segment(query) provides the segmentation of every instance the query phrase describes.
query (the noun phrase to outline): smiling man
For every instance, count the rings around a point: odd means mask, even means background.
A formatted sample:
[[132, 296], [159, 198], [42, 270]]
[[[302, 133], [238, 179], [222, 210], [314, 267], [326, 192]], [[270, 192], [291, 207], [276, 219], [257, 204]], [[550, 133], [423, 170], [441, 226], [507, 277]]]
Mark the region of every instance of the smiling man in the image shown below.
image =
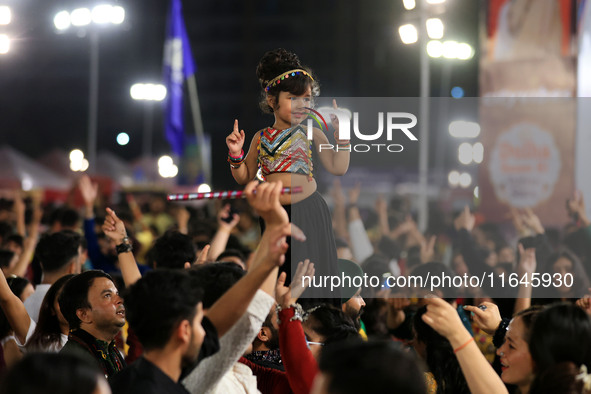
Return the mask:
[[107, 378], [124, 368], [126, 364], [124, 359], [115, 345], [114, 338], [125, 324], [125, 310], [122, 299], [110, 276], [102, 271], [92, 270], [81, 273], [67, 282], [59, 298], [60, 308], [70, 327], [68, 341], [61, 352], [66, 353], [74, 353], [93, 358], [99, 365]]

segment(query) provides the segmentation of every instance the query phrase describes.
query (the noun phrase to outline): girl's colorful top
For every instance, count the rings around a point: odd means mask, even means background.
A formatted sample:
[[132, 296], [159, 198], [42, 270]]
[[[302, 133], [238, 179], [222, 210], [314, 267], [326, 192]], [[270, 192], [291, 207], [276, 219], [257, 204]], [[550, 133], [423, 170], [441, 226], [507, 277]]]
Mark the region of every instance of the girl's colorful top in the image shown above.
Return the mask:
[[307, 175], [311, 180], [313, 167], [311, 156], [311, 147], [312, 141], [308, 140], [306, 130], [303, 126], [299, 125], [292, 128], [281, 130], [277, 130], [270, 127], [261, 130], [258, 145], [258, 164], [263, 176], [273, 173], [283, 172], [286, 173], [293, 173]]

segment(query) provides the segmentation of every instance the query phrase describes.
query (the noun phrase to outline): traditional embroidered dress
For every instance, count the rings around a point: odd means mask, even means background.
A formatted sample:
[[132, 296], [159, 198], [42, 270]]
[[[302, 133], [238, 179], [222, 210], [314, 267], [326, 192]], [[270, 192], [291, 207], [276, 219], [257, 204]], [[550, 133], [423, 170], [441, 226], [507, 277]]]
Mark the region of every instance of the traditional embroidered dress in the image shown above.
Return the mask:
[[[319, 192], [315, 192], [307, 198], [294, 204], [284, 206], [289, 216], [290, 221], [302, 229], [307, 238], [306, 242], [291, 243], [286, 255], [286, 260], [279, 270], [288, 274], [286, 284], [290, 283], [296, 264], [291, 265], [291, 261], [298, 262], [307, 259], [315, 263], [316, 276], [320, 277], [338, 275], [338, 270], [336, 248], [330, 212], [326, 203]], [[263, 129], [259, 132], [258, 151], [258, 159], [259, 167], [263, 176], [273, 173], [287, 173], [298, 174], [307, 176], [309, 180], [313, 180], [313, 171], [311, 140], [307, 140], [307, 129], [300, 124], [292, 128], [281, 130], [270, 128]], [[315, 288], [308, 288], [302, 297], [301, 302], [308, 307], [323, 302], [329, 302], [340, 308], [340, 293], [338, 289], [331, 291], [329, 287]], [[263, 232], [265, 227], [262, 219], [260, 222]]]
[[268, 127], [259, 132], [260, 136], [258, 146], [258, 163], [263, 176], [273, 173], [290, 173], [306, 175], [311, 180], [313, 166], [311, 158], [311, 147], [312, 141], [307, 139], [307, 133], [303, 126], [299, 125], [292, 128], [279, 130]]

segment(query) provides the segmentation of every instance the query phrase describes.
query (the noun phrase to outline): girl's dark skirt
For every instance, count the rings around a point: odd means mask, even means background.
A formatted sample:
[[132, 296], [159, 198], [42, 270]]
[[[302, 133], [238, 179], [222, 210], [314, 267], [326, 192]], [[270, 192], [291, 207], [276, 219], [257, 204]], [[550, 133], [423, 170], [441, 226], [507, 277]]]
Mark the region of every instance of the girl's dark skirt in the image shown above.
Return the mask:
[[[321, 286], [307, 289], [300, 299], [300, 303], [307, 304], [317, 304], [321, 302], [328, 302], [340, 308], [341, 302], [339, 289], [330, 290], [330, 276], [340, 276], [338, 269], [336, 247], [330, 211], [325, 201], [317, 191], [309, 197], [297, 203], [284, 206], [292, 223], [299, 227], [304, 233], [306, 237], [306, 242], [295, 241], [288, 238], [289, 248], [286, 254], [285, 262], [280, 268], [280, 272], [287, 272], [287, 278], [286, 285], [291, 282], [291, 278], [295, 272], [298, 262], [308, 259], [315, 264], [315, 284], [324, 284]], [[264, 222], [260, 219], [261, 231], [265, 228]], [[325, 285], [324, 279], [328, 277]]]

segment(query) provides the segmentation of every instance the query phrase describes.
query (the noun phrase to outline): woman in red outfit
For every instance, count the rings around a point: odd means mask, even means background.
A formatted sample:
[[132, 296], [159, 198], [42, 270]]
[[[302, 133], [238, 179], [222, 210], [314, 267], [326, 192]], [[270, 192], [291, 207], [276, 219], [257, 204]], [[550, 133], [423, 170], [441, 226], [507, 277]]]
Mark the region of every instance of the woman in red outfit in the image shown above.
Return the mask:
[[285, 286], [286, 273], [282, 273], [277, 281], [276, 294], [279, 324], [279, 338], [281, 357], [285, 372], [263, 367], [243, 358], [239, 361], [249, 366], [257, 377], [258, 389], [264, 394], [283, 394], [287, 392], [286, 387], [288, 383], [292, 393], [299, 394], [308, 394], [311, 390], [314, 379], [318, 371], [317, 360], [322, 350], [327, 346], [347, 340], [361, 340], [360, 336], [353, 323], [342, 311], [329, 305], [322, 305], [306, 312], [296, 303], [304, 288], [302, 282], [302, 276], [314, 277], [314, 271], [313, 264], [308, 260], [299, 263], [290, 287]]
[[[311, 390], [314, 379], [318, 371], [317, 360], [323, 348], [345, 340], [361, 340], [360, 336], [353, 323], [342, 311], [329, 305], [321, 305], [305, 313], [297, 303], [297, 298], [293, 298], [289, 287], [284, 286], [285, 275], [284, 273], [279, 277], [276, 292], [276, 296], [278, 304], [279, 333], [280, 351], [290, 387], [295, 394], [308, 394]], [[294, 279], [298, 283], [302, 278], [295, 274]]]

